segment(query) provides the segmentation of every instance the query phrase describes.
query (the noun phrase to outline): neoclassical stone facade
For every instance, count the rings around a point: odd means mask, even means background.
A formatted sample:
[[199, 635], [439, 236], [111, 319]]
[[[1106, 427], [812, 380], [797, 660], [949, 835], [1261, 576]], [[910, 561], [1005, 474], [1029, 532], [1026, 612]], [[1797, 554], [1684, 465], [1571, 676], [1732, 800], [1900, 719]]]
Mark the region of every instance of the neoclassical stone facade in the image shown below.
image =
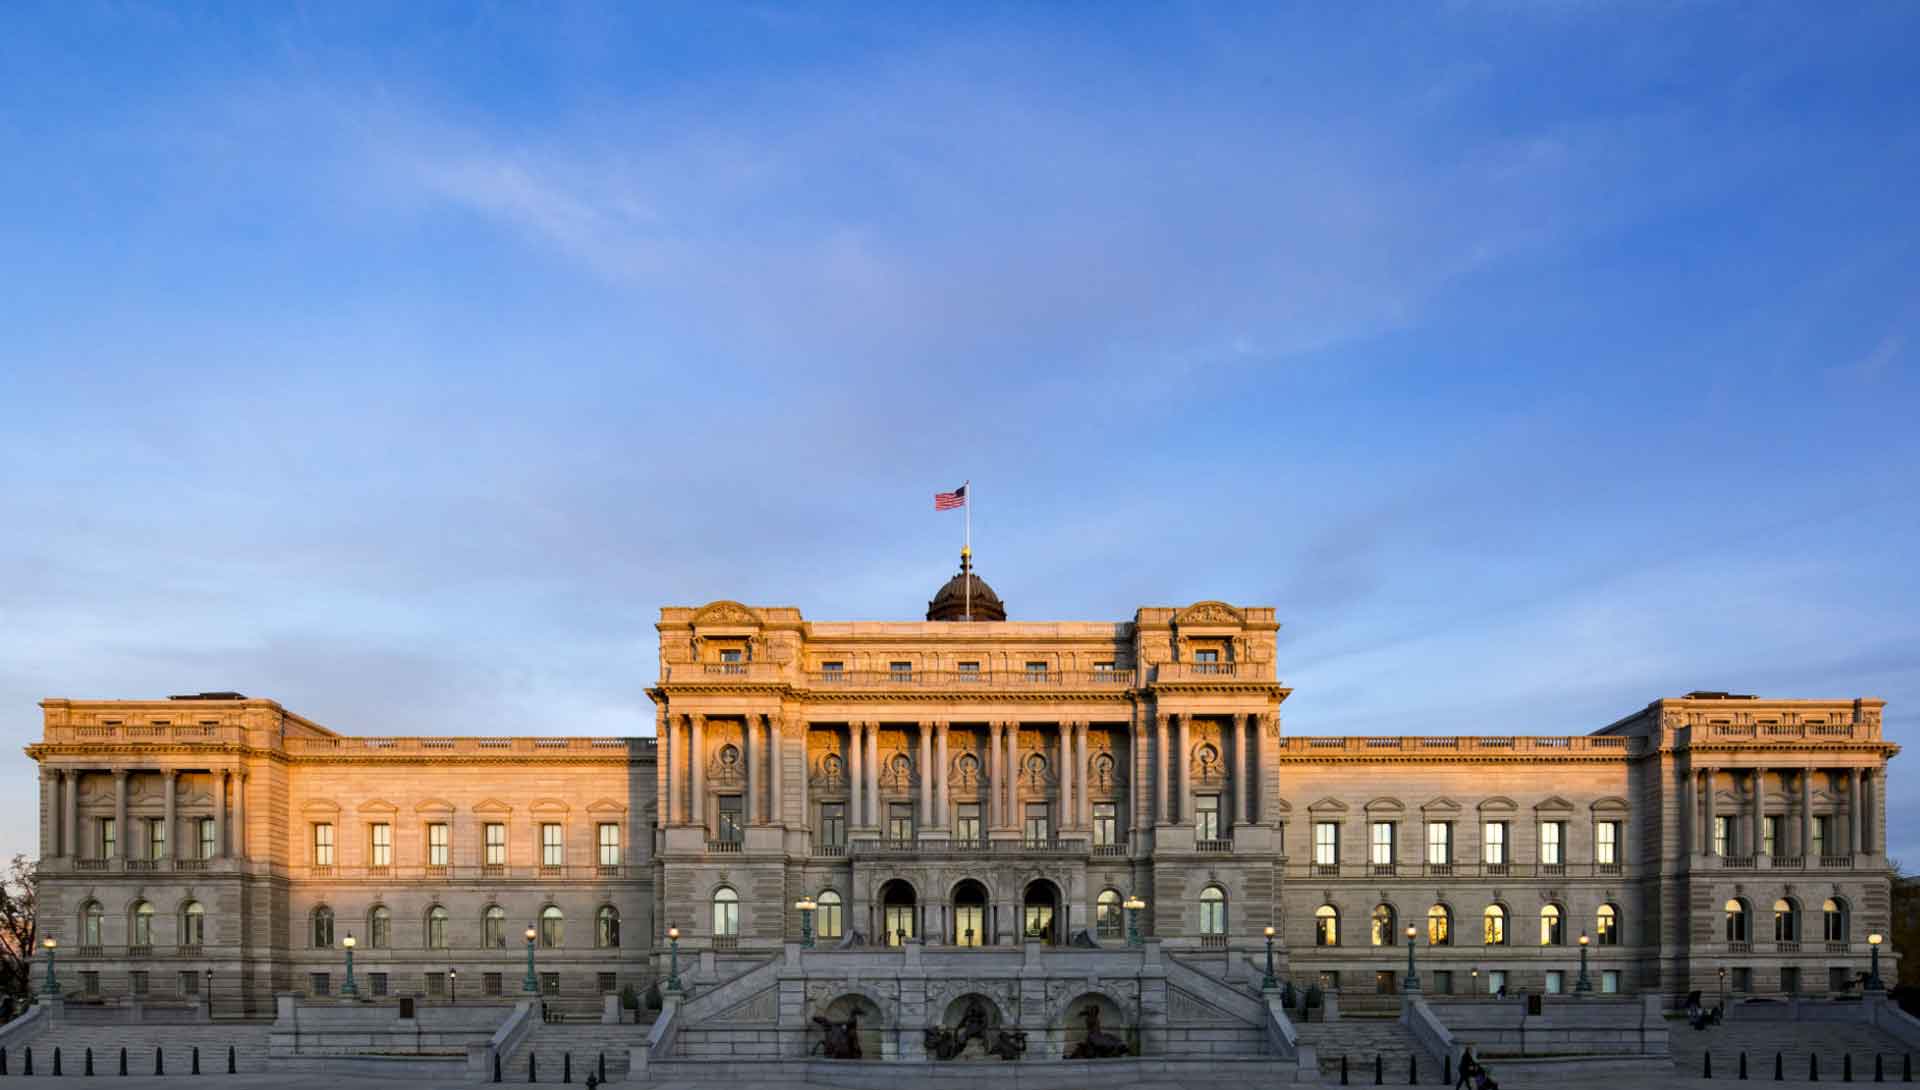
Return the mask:
[[1584, 736], [1528, 735], [1349, 737], [1287, 736], [1282, 727], [1273, 609], [1216, 603], [1143, 608], [1122, 622], [808, 622], [795, 609], [723, 602], [662, 609], [654, 738], [366, 737], [336, 734], [269, 701], [222, 693], [149, 701], [44, 700], [45, 738], [27, 749], [41, 767], [42, 912], [69, 990], [168, 997], [213, 986], [216, 1003], [266, 1009], [274, 992], [342, 989], [342, 940], [352, 932], [360, 994], [520, 993], [532, 928], [536, 985], [570, 1003], [663, 975], [667, 928], [676, 926], [688, 968], [767, 959], [811, 925], [819, 943], [1126, 945], [1133, 930], [1166, 948], [1260, 958], [1269, 926], [1284, 974], [1336, 984], [1349, 997], [1398, 987], [1412, 925], [1428, 991], [1573, 989], [1585, 933], [1594, 991], [1826, 991], [1865, 970], [1868, 932], [1886, 929], [1890, 889], [1884, 848], [1886, 743], [1879, 700], [1768, 700], [1703, 692], [1661, 701]]

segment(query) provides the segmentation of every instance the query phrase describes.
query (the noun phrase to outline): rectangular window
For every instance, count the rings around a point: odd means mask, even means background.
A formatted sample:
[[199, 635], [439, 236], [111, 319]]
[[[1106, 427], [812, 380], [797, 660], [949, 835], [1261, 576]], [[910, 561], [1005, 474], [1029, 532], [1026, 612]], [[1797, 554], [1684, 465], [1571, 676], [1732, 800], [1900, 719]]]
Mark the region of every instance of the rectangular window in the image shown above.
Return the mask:
[[146, 996], [149, 991], [149, 975], [148, 971], [134, 970], [130, 975], [131, 992], [135, 996]]
[[1392, 865], [1395, 861], [1395, 825], [1391, 822], [1373, 822], [1371, 826], [1371, 857], [1374, 865]]
[[1051, 827], [1049, 805], [1045, 803], [1028, 803], [1025, 810], [1024, 833], [1024, 840], [1030, 844], [1043, 844], [1051, 841]]
[[1220, 796], [1209, 794], [1195, 796], [1195, 835], [1198, 840], [1219, 840], [1222, 836], [1220, 818]]
[[1620, 832], [1620, 823], [1612, 821], [1602, 821], [1596, 827], [1596, 862], [1603, 864], [1619, 864], [1618, 844]]
[[484, 864], [491, 866], [504, 866], [507, 861], [507, 832], [505, 823], [486, 823], [483, 830], [484, 840]]
[[1092, 831], [1094, 846], [1109, 846], [1118, 844], [1117, 813], [1117, 805], [1113, 803], [1094, 803], [1093, 808], [1093, 826]]
[[146, 858], [150, 860], [159, 860], [166, 855], [166, 824], [164, 819], [148, 819], [147, 826]]
[[541, 823], [542, 865], [552, 867], [563, 866], [565, 862], [564, 828], [560, 823]]
[[100, 995], [99, 976], [99, 971], [82, 971], [80, 974], [83, 994], [90, 997], [94, 997]]
[[619, 867], [622, 862], [622, 853], [620, 839], [620, 826], [616, 823], [599, 823], [598, 831], [599, 864], [603, 867]]
[[604, 995], [611, 994], [617, 991], [617, 977], [615, 973], [608, 972], [596, 973], [596, 981], [599, 994]]
[[431, 997], [441, 997], [445, 995], [446, 989], [446, 977], [443, 972], [435, 971], [428, 971], [423, 974], [424, 982], [424, 994]]
[[723, 649], [720, 653], [720, 662], [728, 664], [736, 664], [743, 662], [743, 652], [739, 649]]
[[540, 974], [542, 994], [548, 996], [556, 996], [560, 995], [559, 976], [558, 972], [545, 972]]
[[1027, 661], [1025, 665], [1025, 671], [1029, 680], [1045, 680], [1048, 673], [1048, 664], [1044, 661]]
[[1752, 969], [1748, 967], [1735, 967], [1731, 974], [1733, 992], [1740, 994], [1750, 994], [1752, 990]]
[[1725, 815], [1717, 815], [1714, 819], [1713, 839], [1715, 854], [1725, 857], [1732, 854], [1733, 842], [1732, 835], [1733, 826], [1732, 817]]
[[841, 680], [844, 675], [844, 663], [840, 661], [823, 661], [821, 665], [822, 680], [830, 682]]
[[1797, 996], [1800, 991], [1800, 971], [1798, 967], [1784, 967], [1780, 970], [1781, 990], [1790, 996]]
[[1763, 834], [1762, 853], [1770, 856], [1779, 855], [1779, 837], [1782, 818], [1778, 816], [1764, 816], [1763, 821]]
[[914, 823], [914, 806], [910, 803], [889, 803], [888, 811], [887, 838], [897, 842], [912, 842], [915, 836]]
[[1556, 995], [1563, 994], [1564, 988], [1564, 978], [1563, 971], [1557, 970], [1548, 970], [1545, 974], [1545, 993], [1549, 995]]
[[[316, 823], [312, 830], [312, 850], [313, 866], [333, 866], [335, 862], [334, 853], [334, 827], [332, 823]], [[203, 830], [203, 845], [206, 838]]]
[[1557, 821], [1547, 821], [1540, 824], [1540, 862], [1549, 865], [1564, 865], [1564, 839], [1565, 823]]
[[1830, 839], [1831, 818], [1827, 816], [1817, 816], [1812, 819], [1811, 828], [1812, 841], [1810, 853], [1816, 857], [1828, 854]]
[[889, 679], [895, 682], [911, 682], [913, 672], [912, 663], [908, 661], [893, 661], [889, 663]]
[[483, 993], [487, 996], [501, 996], [503, 987], [503, 974], [496, 972], [488, 972], [483, 974]]
[[1487, 977], [1488, 993], [1497, 995], [1505, 992], [1507, 981], [1507, 974], [1505, 970], [1488, 970]]
[[177, 972], [177, 994], [182, 998], [195, 996], [199, 995], [199, 974], [191, 970], [182, 970]]
[[389, 994], [388, 974], [384, 972], [369, 973], [371, 994], [376, 997], [383, 997]]
[[1447, 822], [1427, 822], [1427, 863], [1431, 865], [1447, 865], [1452, 863], [1452, 825]]
[[427, 865], [437, 867], [444, 867], [450, 865], [450, 829], [448, 823], [436, 822], [427, 824]]
[[978, 682], [980, 674], [980, 665], [978, 661], [963, 661], [956, 664], [959, 681], [963, 683]]
[[117, 832], [114, 818], [100, 818], [98, 822], [98, 837], [100, 858], [105, 859], [117, 857]]
[[1494, 865], [1503, 865], [1508, 863], [1507, 844], [1507, 822], [1485, 822], [1483, 834], [1483, 863]]
[[1433, 987], [1435, 994], [1446, 995], [1453, 995], [1453, 974], [1451, 970], [1434, 970], [1433, 975]]
[[834, 847], [844, 847], [846, 843], [846, 803], [822, 803], [821, 808], [821, 841], [823, 845]]
[[1338, 865], [1338, 824], [1333, 822], [1315, 822], [1314, 827], [1314, 864], [1324, 866]]
[[198, 858], [205, 860], [213, 859], [215, 847], [215, 823], [211, 817], [198, 819], [197, 837], [199, 848]]
[[956, 806], [956, 817], [955, 838], [963, 842], [977, 843], [982, 840], [981, 804], [976, 803], [967, 803]]
[[1216, 649], [1196, 649], [1194, 653], [1194, 661], [1198, 663], [1217, 663], [1219, 660], [1219, 651]]
[[1116, 671], [1116, 663], [1113, 661], [1103, 661], [1094, 663], [1094, 671], [1097, 676], [1108, 676], [1113, 675]]
[[1620, 972], [1616, 970], [1602, 970], [1601, 990], [1603, 994], [1617, 994], [1620, 990]]
[[375, 823], [370, 826], [369, 853], [369, 865], [377, 867], [390, 867], [392, 863], [391, 825], [387, 823]]
[[330, 981], [330, 974], [323, 972], [310, 973], [310, 994], [314, 996], [326, 996], [331, 994]]
[[738, 795], [720, 796], [717, 801], [718, 825], [719, 840], [739, 843], [744, 839], [744, 823], [743, 798]]

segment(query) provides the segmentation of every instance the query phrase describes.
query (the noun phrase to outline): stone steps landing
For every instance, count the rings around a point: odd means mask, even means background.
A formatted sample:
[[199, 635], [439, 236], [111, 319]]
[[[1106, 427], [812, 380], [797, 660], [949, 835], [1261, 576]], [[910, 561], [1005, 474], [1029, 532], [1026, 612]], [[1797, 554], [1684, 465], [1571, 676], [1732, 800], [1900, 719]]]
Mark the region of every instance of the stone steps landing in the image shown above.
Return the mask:
[[203, 1074], [225, 1074], [228, 1047], [234, 1048], [236, 1070], [242, 1074], [268, 1071], [268, 1026], [264, 1024], [110, 1025], [77, 1025], [69, 1023], [49, 1027], [26, 1043], [9, 1049], [9, 1074], [17, 1074], [22, 1070], [25, 1046], [32, 1049], [36, 1074], [51, 1074], [55, 1047], [61, 1051], [63, 1075], [83, 1074], [86, 1049], [92, 1048], [96, 1075], [117, 1075], [120, 1049], [127, 1049], [129, 1076], [152, 1076], [156, 1049], [162, 1051], [166, 1075], [186, 1075], [192, 1070], [192, 1049], [200, 1049], [200, 1069]]
[[608, 1078], [617, 1082], [628, 1074], [628, 1049], [645, 1043], [648, 1027], [643, 1025], [626, 1025], [543, 1023], [533, 1028], [514, 1052], [503, 1060], [502, 1067], [504, 1081], [526, 1081], [530, 1057], [537, 1061], [539, 1081], [556, 1082], [561, 1079], [566, 1056], [572, 1056], [573, 1081], [583, 1084], [588, 1072], [596, 1069], [598, 1057], [604, 1053]]
[[1323, 1077], [1337, 1079], [1342, 1056], [1347, 1058], [1352, 1082], [1370, 1084], [1376, 1056], [1381, 1058], [1385, 1083], [1405, 1086], [1410, 1058], [1417, 1058], [1420, 1084], [1438, 1084], [1443, 1081], [1441, 1063], [1419, 1046], [1410, 1033], [1394, 1019], [1343, 1019], [1329, 1023], [1304, 1023], [1295, 1026], [1300, 1044], [1313, 1046], [1317, 1050], [1319, 1067]]
[[1811, 1055], [1818, 1055], [1822, 1080], [1840, 1080], [1845, 1056], [1851, 1056], [1856, 1081], [1871, 1080], [1875, 1056], [1879, 1054], [1890, 1078], [1898, 1080], [1905, 1048], [1899, 1040], [1873, 1026], [1856, 1023], [1802, 1022], [1729, 1022], [1697, 1032], [1683, 1021], [1672, 1021], [1669, 1043], [1678, 1074], [1697, 1077], [1705, 1068], [1705, 1056], [1711, 1052], [1715, 1078], [1736, 1078], [1740, 1054], [1747, 1055], [1750, 1077], [1771, 1079], [1776, 1053], [1781, 1054], [1788, 1079], [1806, 1079]]

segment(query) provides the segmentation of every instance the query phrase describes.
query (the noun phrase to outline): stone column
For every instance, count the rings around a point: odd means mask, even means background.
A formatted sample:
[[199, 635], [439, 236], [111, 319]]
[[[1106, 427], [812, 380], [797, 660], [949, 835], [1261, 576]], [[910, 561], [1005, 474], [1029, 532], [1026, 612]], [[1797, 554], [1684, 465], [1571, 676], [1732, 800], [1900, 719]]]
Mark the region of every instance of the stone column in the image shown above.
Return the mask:
[[697, 825], [711, 833], [707, 817], [704, 775], [705, 735], [704, 715], [692, 715], [690, 721], [688, 819], [690, 824]]
[[1236, 774], [1235, 794], [1238, 805], [1240, 824], [1251, 825], [1253, 821], [1253, 800], [1257, 785], [1257, 775], [1254, 767], [1252, 737], [1255, 732], [1255, 718], [1250, 713], [1234, 716], [1237, 735], [1237, 750], [1235, 754]]
[[798, 820], [802, 827], [811, 829], [811, 809], [810, 722], [803, 717], [798, 717], [793, 721], [798, 749], [799, 776], [797, 784]]
[[1763, 853], [1765, 844], [1764, 793], [1764, 785], [1765, 769], [1756, 767], [1752, 772], [1753, 787], [1752, 855], [1759, 855]]
[[[113, 771], [113, 859], [120, 860], [127, 858], [127, 769], [116, 767]], [[1859, 783], [1859, 779], [1855, 779], [1855, 783]]]
[[1703, 853], [1709, 856], [1717, 855], [1716, 827], [1715, 771], [1711, 766], [1702, 770], [1701, 775], [1704, 795], [1703, 842]]
[[62, 786], [64, 775], [60, 770], [48, 769], [44, 774], [46, 809], [46, 843], [44, 853], [47, 857], [58, 858], [64, 856], [62, 836]]
[[84, 854], [83, 839], [77, 817], [77, 798], [82, 772], [76, 768], [62, 771], [66, 784], [62, 799], [64, 814], [62, 825], [64, 832], [64, 844], [70, 858], [78, 859]]
[[[1809, 855], [1811, 846], [1811, 785], [1812, 769], [1801, 769], [1798, 774], [1799, 784], [1799, 812], [1797, 853], [1804, 858]], [[1810, 861], [1809, 865], [1818, 865], [1816, 861]]]
[[1077, 758], [1077, 766], [1082, 787], [1079, 812], [1076, 822], [1077, 827], [1090, 830], [1092, 799], [1091, 794], [1090, 737], [1091, 725], [1089, 721], [1080, 721], [1077, 726], [1078, 749]]
[[215, 823], [214, 850], [214, 859], [227, 859], [227, 789], [228, 769], [216, 769], [212, 775], [213, 815]]
[[1155, 717], [1156, 731], [1153, 743], [1153, 756], [1149, 764], [1150, 774], [1153, 781], [1155, 803], [1154, 824], [1170, 824], [1169, 805], [1169, 780], [1171, 765], [1167, 755], [1169, 751], [1169, 716], [1160, 713]]
[[742, 717], [742, 757], [745, 768], [745, 781], [743, 819], [747, 826], [761, 824], [763, 819], [759, 791], [763, 780], [759, 770], [765, 756], [760, 734], [761, 716], [749, 713]]
[[1864, 851], [1864, 818], [1865, 808], [1862, 801], [1864, 786], [1864, 775], [1860, 768], [1849, 769], [1850, 791], [1848, 808], [1850, 832], [1850, 853], [1856, 857]]
[[1009, 826], [1017, 830], [1023, 830], [1023, 815], [1019, 791], [1019, 781], [1022, 773], [1020, 744], [1021, 722], [1009, 721], [1004, 738], [1008, 752], [1005, 766], [1008, 770], [1007, 783], [1007, 801], [1006, 810]]
[[986, 821], [989, 828], [999, 828], [1003, 825], [1000, 816], [1000, 796], [1003, 780], [1000, 764], [1002, 723], [996, 721], [988, 722], [986, 764], [988, 783], [986, 799], [987, 803]]
[[673, 802], [672, 756], [673, 748], [671, 742], [672, 720], [663, 709], [656, 717], [656, 827], [663, 830], [674, 821]]
[[165, 846], [166, 857], [170, 859], [182, 858], [177, 849], [177, 770], [167, 769], [162, 771], [163, 783]]
[[233, 858], [244, 862], [248, 857], [245, 792], [248, 775], [246, 769], [237, 769], [233, 776], [233, 821], [234, 831]]
[[880, 755], [878, 744], [879, 722], [869, 721], [866, 725], [867, 752], [865, 765], [866, 777], [865, 793], [869, 815], [869, 826], [878, 827], [883, 824], [883, 815], [880, 810], [879, 777]]
[[933, 769], [932, 722], [922, 721], [918, 725], [918, 768], [920, 776], [920, 814], [917, 831], [935, 825], [933, 795], [935, 778]]
[[941, 721], [936, 724], [936, 753], [933, 773], [935, 782], [933, 827], [944, 829], [949, 827], [952, 809], [949, 796], [950, 786], [948, 779], [950, 722]]
[[1056, 729], [1059, 741], [1059, 828], [1064, 829], [1077, 824], [1077, 810], [1074, 789], [1074, 766], [1075, 762], [1073, 736], [1076, 724], [1071, 720], [1057, 722]]
[[1192, 753], [1194, 749], [1194, 717], [1184, 711], [1181, 715], [1181, 747], [1173, 756], [1173, 766], [1179, 776], [1177, 782], [1181, 787], [1181, 821], [1191, 821], [1194, 816], [1194, 778], [1192, 774]]
[[862, 730], [864, 724], [858, 721], [849, 721], [847, 725], [847, 755], [849, 760], [845, 762], [845, 770], [848, 778], [850, 803], [848, 821], [852, 827], [859, 828], [864, 827], [863, 791], [864, 787], [864, 754], [865, 746]]
[[1698, 839], [1697, 788], [1697, 773], [1690, 768], [1679, 781], [1681, 826], [1679, 831], [1680, 847], [1683, 854], [1691, 855], [1699, 852]]
[[766, 716], [766, 727], [768, 742], [770, 795], [769, 810], [769, 823], [779, 825], [785, 824], [787, 820], [784, 804], [783, 783], [784, 779], [783, 740], [786, 725], [783, 719], [773, 716]]

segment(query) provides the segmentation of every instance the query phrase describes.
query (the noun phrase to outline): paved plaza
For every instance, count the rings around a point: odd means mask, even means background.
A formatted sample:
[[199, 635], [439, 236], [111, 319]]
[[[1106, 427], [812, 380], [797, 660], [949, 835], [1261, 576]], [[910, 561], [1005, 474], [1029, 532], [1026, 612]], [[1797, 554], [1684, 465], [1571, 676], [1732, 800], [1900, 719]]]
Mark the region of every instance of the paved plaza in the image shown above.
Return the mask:
[[[372, 1087], [406, 1088], [413, 1090], [465, 1090], [494, 1084], [447, 1080], [389, 1080], [319, 1074], [282, 1074], [144, 1077], [63, 1077], [62, 1085], [111, 1087], [115, 1090], [179, 1090], [184, 1086], [207, 1086], [225, 1090], [339, 1090], [343, 1082]], [[1555, 1075], [1550, 1083], [1553, 1090], [1655, 1090], [1709, 1087], [1736, 1081], [1729, 1078], [1708, 1081], [1697, 1077], [1594, 1076], [1570, 1077]], [[716, 1081], [677, 1080], [606, 1084], [668, 1090], [833, 1090], [830, 1083], [786, 1081]], [[1098, 1090], [1184, 1090], [1193, 1086], [1216, 1090], [1227, 1085], [1248, 1086], [1246, 1081], [1103, 1081]], [[1004, 1090], [1019, 1086], [1018, 1072], [995, 1068], [990, 1079]], [[1751, 1080], [1781, 1087], [1828, 1086], [1841, 1081], [1836, 1073], [1820, 1082]], [[1510, 1078], [1501, 1082], [1503, 1090], [1517, 1090], [1550, 1084]], [[912, 1090], [914, 1080], [903, 1076], [897, 1083], [899, 1090]], [[1855, 1074], [1855, 1082], [1871, 1082], [1871, 1072]], [[1353, 1085], [1371, 1085], [1371, 1078], [1354, 1077]], [[1338, 1085], [1338, 1079], [1330, 1079], [1325, 1085]], [[1889, 1082], [1898, 1079], [1897, 1073], [1891, 1073]]]

